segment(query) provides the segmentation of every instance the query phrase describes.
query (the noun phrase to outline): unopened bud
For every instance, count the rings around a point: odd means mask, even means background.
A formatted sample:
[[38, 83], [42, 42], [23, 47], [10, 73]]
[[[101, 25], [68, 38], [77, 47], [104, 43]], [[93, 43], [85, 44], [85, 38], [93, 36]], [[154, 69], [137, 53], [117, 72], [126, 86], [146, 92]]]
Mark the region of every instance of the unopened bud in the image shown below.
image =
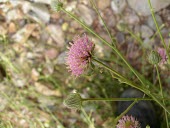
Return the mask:
[[159, 63], [161, 60], [161, 58], [158, 52], [154, 51], [151, 51], [148, 56], [148, 59], [149, 63], [154, 65]]
[[63, 6], [63, 3], [58, 0], [52, 0], [51, 3], [51, 7], [53, 10], [58, 12], [59, 11], [60, 11]]
[[71, 93], [64, 101], [64, 105], [69, 108], [74, 109], [81, 109], [82, 103], [82, 99], [79, 93]]

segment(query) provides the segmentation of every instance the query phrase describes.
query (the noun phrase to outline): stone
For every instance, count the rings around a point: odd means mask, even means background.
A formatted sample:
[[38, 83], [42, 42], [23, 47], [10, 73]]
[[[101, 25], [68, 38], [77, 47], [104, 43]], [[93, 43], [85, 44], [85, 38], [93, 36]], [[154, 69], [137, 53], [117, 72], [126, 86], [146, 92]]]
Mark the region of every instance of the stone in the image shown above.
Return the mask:
[[64, 34], [60, 25], [57, 25], [51, 24], [49, 25], [48, 25], [46, 29], [47, 29], [47, 30], [50, 34], [53, 40], [57, 43], [58, 47], [63, 48], [65, 40], [64, 42]]
[[10, 22], [8, 30], [9, 33], [15, 33], [17, 29], [16, 30], [16, 25], [12, 22]]
[[143, 42], [142, 47], [146, 49], [152, 49], [152, 47], [154, 44], [154, 40], [150, 40], [149, 38], [145, 38]]
[[51, 59], [51, 60], [56, 58], [58, 54], [58, 51], [56, 49], [52, 48], [45, 51], [45, 56], [50, 59]]
[[18, 9], [13, 9], [9, 11], [8, 11], [6, 15], [7, 22], [9, 22], [13, 20], [19, 20], [23, 18], [23, 16], [22, 12]]
[[[142, 1], [136, 0], [127, 0], [128, 3], [130, 7], [138, 13], [138, 15], [145, 16], [151, 15], [150, 9], [149, 7], [148, 0], [140, 0]], [[169, 5], [170, 5], [170, 0], [150, 0], [153, 8], [155, 13], [156, 12], [157, 12], [166, 7]]]
[[51, 0], [32, 0], [33, 2], [38, 3], [49, 4], [50, 5], [51, 4]]
[[68, 3], [67, 4], [65, 8], [66, 10], [71, 12], [72, 11], [75, 9], [76, 9], [77, 1], [73, 1]]
[[[102, 17], [103, 17], [105, 22], [106, 22], [106, 25], [110, 28], [114, 27], [115, 26], [117, 21], [116, 22], [116, 18], [115, 15], [114, 15], [112, 10], [110, 9], [106, 9], [103, 14]], [[102, 25], [103, 25], [103, 24], [101, 21]]]
[[35, 24], [28, 24], [26, 25], [18, 31], [17, 30], [17, 34], [16, 32], [12, 37], [12, 39], [16, 42], [22, 43], [21, 44], [26, 42], [31, 34], [33, 32], [37, 25]]
[[120, 32], [117, 32], [116, 35], [116, 39], [118, 43], [122, 43], [125, 42], [125, 37], [124, 33]]
[[95, 18], [95, 14], [94, 10], [82, 4], [78, 4], [78, 8], [77, 6], [79, 16], [80, 16], [87, 25], [91, 26]]
[[115, 14], [120, 14], [122, 11], [123, 13], [123, 11], [125, 8], [127, 4], [125, 0], [112, 0], [111, 3], [111, 8]]
[[154, 34], [151, 28], [150, 28], [146, 25], [142, 25], [141, 28], [141, 34], [142, 38], [148, 38], [152, 36]]
[[110, 6], [111, 0], [103, 0], [105, 1], [101, 0], [97, 0], [97, 4], [99, 9], [103, 10]]
[[140, 21], [139, 17], [134, 13], [127, 13], [129, 14], [125, 15], [124, 20], [127, 24], [134, 25], [139, 23]]
[[60, 65], [65, 64], [66, 64], [66, 59], [65, 59], [67, 55], [66, 52], [61, 52], [63, 53], [60, 53], [57, 59], [57, 64], [62, 64]]
[[[153, 19], [152, 16], [149, 16], [147, 20], [147, 25], [155, 31], [157, 30]], [[158, 14], [155, 14], [155, 17], [159, 27], [163, 24], [163, 22], [161, 18]]]
[[22, 8], [23, 12], [31, 18], [38, 22], [49, 23], [50, 19], [50, 16], [47, 6], [46, 6], [43, 4], [37, 3], [33, 3], [25, 2], [22, 6]]

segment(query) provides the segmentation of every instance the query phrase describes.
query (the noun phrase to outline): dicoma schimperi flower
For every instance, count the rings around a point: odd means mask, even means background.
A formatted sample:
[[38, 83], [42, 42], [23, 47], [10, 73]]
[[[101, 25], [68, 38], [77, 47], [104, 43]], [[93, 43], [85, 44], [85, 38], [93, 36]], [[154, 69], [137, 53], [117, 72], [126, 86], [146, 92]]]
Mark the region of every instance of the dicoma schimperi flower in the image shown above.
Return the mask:
[[90, 40], [89, 39], [85, 33], [82, 37], [78, 36], [75, 39], [74, 37], [73, 43], [69, 43], [71, 44], [71, 47], [69, 47], [68, 55], [66, 59], [66, 63], [68, 66], [70, 72], [71, 70], [72, 74], [72, 75], [79, 76], [83, 73], [85, 69], [88, 65], [90, 62], [92, 57], [92, 53], [94, 48], [94, 43]]
[[126, 115], [127, 116], [124, 116], [120, 119], [119, 120], [117, 126], [116, 124], [116, 128], [141, 128], [140, 124], [134, 117]]

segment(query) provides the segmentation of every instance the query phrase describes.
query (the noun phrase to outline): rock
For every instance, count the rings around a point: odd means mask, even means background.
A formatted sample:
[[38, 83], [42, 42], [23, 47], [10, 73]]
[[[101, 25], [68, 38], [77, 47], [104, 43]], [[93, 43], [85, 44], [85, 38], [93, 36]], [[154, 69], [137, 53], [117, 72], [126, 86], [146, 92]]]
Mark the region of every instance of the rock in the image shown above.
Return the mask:
[[0, 35], [4, 35], [7, 34], [7, 29], [5, 29], [5, 27], [0, 25]]
[[55, 59], [57, 57], [58, 53], [58, 51], [56, 49], [52, 48], [45, 51], [45, 56], [47, 56], [47, 58], [51, 59]]
[[[0, 100], [1, 104], [0, 107], [0, 112], [4, 112], [3, 111], [6, 107], [8, 103], [7, 97], [6, 99], [4, 96], [5, 95], [0, 94]], [[4, 94], [7, 92], [3, 92]], [[1, 92], [1, 93], [2, 93], [2, 92]]]
[[31, 72], [31, 79], [34, 81], [38, 81], [40, 74], [34, 67]]
[[47, 30], [50, 34], [53, 39], [53, 40], [57, 42], [58, 47], [63, 48], [65, 40], [64, 42], [64, 35], [62, 29], [60, 25], [55, 25], [51, 24], [49, 25], [48, 25], [46, 29], [47, 29]]
[[133, 30], [136, 36], [140, 36], [141, 29], [140, 25], [135, 25], [134, 28], [134, 30]]
[[57, 60], [57, 64], [65, 64], [66, 63], [65, 59], [67, 55], [66, 52], [62, 52], [58, 57]]
[[[153, 19], [152, 16], [149, 16], [147, 20], [147, 25], [155, 31], [157, 30]], [[157, 14], [155, 14], [155, 17], [159, 27], [161, 26], [163, 22], [162, 21], [161, 17]]]
[[76, 7], [77, 1], [73, 1], [68, 3], [67, 4], [65, 8], [67, 11], [73, 11]]
[[18, 20], [23, 19], [24, 16], [22, 12], [18, 9], [13, 9], [9, 11], [8, 11], [6, 15], [7, 22], [9, 22], [13, 20], [14, 22], [14, 20]]
[[13, 74], [12, 79], [13, 84], [17, 87], [24, 87], [27, 83], [28, 81], [26, 77], [24, 77], [24, 74], [20, 73], [22, 74], [15, 74], [17, 73]]
[[16, 31], [16, 25], [12, 22], [10, 22], [8, 30], [9, 33], [15, 33]]
[[26, 25], [21, 29], [14, 35], [13, 34], [12, 39], [16, 42], [20, 42], [21, 44], [27, 41], [27, 40], [33, 31], [36, 27], [38, 25], [34, 24], [28, 24]]
[[[58, 90], [53, 90], [49, 88], [45, 85], [38, 82], [35, 82], [35, 87], [36, 91], [46, 96], [61, 96], [61, 92]], [[47, 77], [47, 79], [48, 79], [48, 78]]]
[[62, 24], [62, 29], [63, 31], [67, 31], [69, 27], [69, 24], [66, 22]]
[[124, 20], [127, 24], [134, 25], [139, 23], [140, 21], [139, 17], [134, 13], [127, 13], [129, 14], [125, 15]]
[[151, 37], [154, 33], [153, 33], [152, 29], [145, 25], [142, 25], [141, 28], [141, 34], [142, 38], [147, 38]]
[[37, 3], [50, 4], [51, 4], [51, 0], [31, 0], [36, 3]]
[[91, 26], [95, 18], [95, 14], [94, 10], [93, 10], [90, 8], [82, 4], [78, 4], [78, 8], [77, 6], [79, 16], [81, 17], [86, 24], [90, 26], [90, 24]]
[[1, 0], [0, 2], [3, 3], [10, 1], [8, 0]]
[[33, 3], [25, 2], [22, 7], [24, 13], [36, 21], [39, 22], [49, 23], [50, 19], [50, 16], [47, 6], [43, 5], [45, 4]]
[[[151, 14], [148, 2], [148, 0], [140, 0], [142, 1], [136, 0], [127, 0], [130, 7], [136, 11], [139, 15], [143, 16], [147, 16]], [[157, 12], [162, 9], [166, 7], [170, 4], [170, 0], [160, 0], [162, 1], [158, 0], [151, 0], [152, 7], [154, 8], [154, 12]]]
[[145, 38], [143, 42], [142, 47], [144, 47], [146, 49], [152, 49], [153, 43], [154, 45], [154, 40], [150, 40], [149, 38]]
[[[116, 20], [115, 15], [114, 15], [112, 10], [111, 9], [107, 9], [103, 12], [105, 13], [101, 13], [103, 18], [104, 18], [104, 22], [105, 21], [107, 26], [110, 28], [114, 27], [116, 24]], [[102, 21], [100, 19], [101, 24], [103, 25]]]
[[125, 37], [124, 33], [120, 32], [117, 32], [116, 35], [116, 39], [118, 43], [122, 43], [125, 42]]
[[125, 8], [127, 4], [125, 0], [112, 0], [111, 3], [111, 7], [115, 14], [120, 14]]
[[97, 4], [99, 9], [103, 10], [110, 6], [111, 0], [103, 0], [105, 1], [101, 0], [97, 0]]

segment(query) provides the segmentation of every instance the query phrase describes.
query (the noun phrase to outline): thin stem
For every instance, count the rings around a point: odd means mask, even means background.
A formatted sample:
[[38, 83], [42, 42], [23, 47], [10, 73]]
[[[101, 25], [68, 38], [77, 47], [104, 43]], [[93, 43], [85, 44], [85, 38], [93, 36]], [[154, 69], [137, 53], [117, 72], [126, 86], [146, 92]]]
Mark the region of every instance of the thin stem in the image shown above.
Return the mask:
[[[150, 98], [82, 98], [82, 102], [87, 101], [133, 101], [135, 100], [140, 101], [151, 101], [154, 99]], [[161, 98], [161, 100], [170, 100], [170, 99]]]
[[114, 70], [104, 64], [98, 60], [94, 58], [92, 58], [94, 61], [101, 65], [108, 70], [117, 76], [118, 76], [118, 80], [120, 80], [128, 85], [130, 85], [130, 86], [135, 88], [143, 92], [149, 96], [150, 97], [156, 102], [164, 109], [170, 114], [169, 110], [153, 95], [151, 93], [149, 90], [145, 89], [141, 86], [138, 86], [134, 83], [123, 76]]
[[[160, 78], [160, 74], [158, 69], [158, 65], [154, 66], [156, 67], [156, 69], [158, 77], [160, 88], [160, 90], [162, 98], [163, 98], [165, 97], [163, 96], [162, 83]], [[167, 127], [168, 128], [169, 128], [168, 119], [167, 113], [164, 109], [165, 116]], [[163, 105], [165, 105], [165, 103], [164, 98], [163, 100]]]
[[87, 121], [87, 124], [92, 127], [89, 128], [95, 128], [94, 125], [94, 124], [90, 118], [90, 116], [88, 116], [86, 112], [82, 107], [81, 110], [83, 114]]
[[151, 4], [150, 0], [148, 0], [149, 6], [151, 11], [152, 17], [154, 21], [155, 25], [157, 29], [162, 42], [164, 47], [166, 51], [166, 55], [167, 53], [169, 64], [170, 62], [170, 58], [169, 54], [168, 49], [162, 35], [159, 27], [155, 17], [153, 8]]
[[144, 87], [145, 85], [143, 81], [140, 77], [135, 69], [133, 69], [133, 68], [126, 60], [120, 52], [114, 47], [100, 36], [97, 34], [91, 29], [81, 21], [75, 16], [69, 12], [67, 11], [63, 8], [60, 9], [67, 14], [76, 21], [80, 24], [86, 29], [94, 35], [103, 42], [115, 51], [117, 54], [124, 62], [129, 68], [136, 76], [142, 84]]
[[136, 99], [129, 107], [116, 118], [114, 122], [114, 126], [117, 124], [118, 120], [122, 118], [130, 109], [134, 106], [137, 101]]
[[142, 101], [150, 101], [154, 99], [150, 98], [85, 98], [81, 100], [84, 101], [135, 101], [133, 100]]
[[119, 77], [118, 80], [122, 80], [121, 81], [128, 84], [129, 85], [130, 85], [135, 88], [142, 91], [142, 92], [146, 93], [146, 90], [139, 86], [137, 86], [126, 78], [117, 72], [106, 65], [98, 60], [94, 58], [92, 58], [93, 60], [105, 68], [111, 72], [115, 75]]
[[[115, 40], [116, 42], [116, 39], [112, 37], [112, 36], [106, 24], [98, 10], [93, 0], [90, 0], [91, 4], [93, 5], [96, 12], [99, 16], [102, 21], [103, 24], [112, 42], [115, 48], [116, 45], [114, 41]], [[114, 39], [114, 40], [113, 41], [113, 39]]]

